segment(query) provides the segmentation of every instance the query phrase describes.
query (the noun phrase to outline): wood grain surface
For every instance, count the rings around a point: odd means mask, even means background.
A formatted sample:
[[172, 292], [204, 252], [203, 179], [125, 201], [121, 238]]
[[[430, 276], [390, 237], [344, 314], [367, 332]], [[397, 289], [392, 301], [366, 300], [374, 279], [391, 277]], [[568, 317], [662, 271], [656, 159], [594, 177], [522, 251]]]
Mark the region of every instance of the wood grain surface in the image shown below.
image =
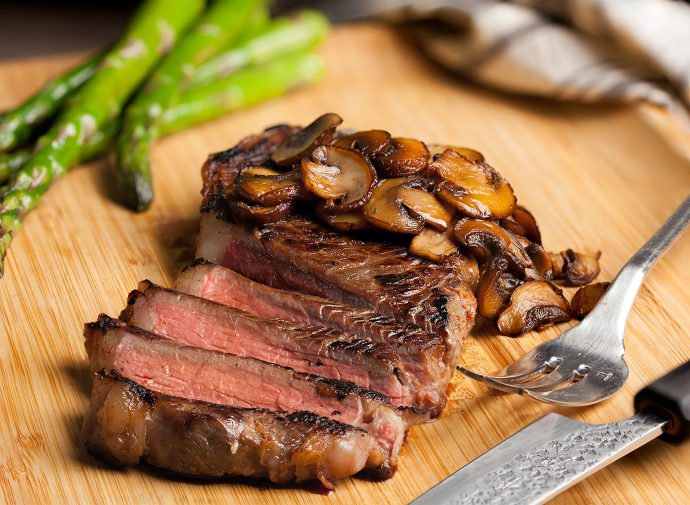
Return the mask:
[[[341, 113], [347, 127], [387, 129], [395, 134], [476, 147], [511, 181], [520, 202], [536, 213], [548, 249], [603, 250], [601, 279], [611, 279], [625, 261], [656, 229], [690, 190], [689, 162], [670, 148], [664, 138], [632, 108], [569, 105], [500, 96], [458, 82], [427, 64], [387, 29], [370, 25], [336, 28], [323, 50], [330, 72], [322, 84], [161, 141], [154, 154], [156, 200], [150, 212], [136, 216], [112, 202], [108, 159], [80, 167], [54, 186], [12, 244], [0, 295], [0, 498], [8, 503], [263, 503], [394, 504], [407, 502], [529, 422], [552, 410], [588, 422], [608, 422], [632, 415], [632, 395], [646, 383], [690, 357], [690, 267], [690, 236], [684, 236], [651, 272], [635, 304], [627, 330], [628, 383], [614, 398], [599, 405], [578, 409], [553, 408], [522, 397], [500, 394], [456, 377], [450, 401], [440, 421], [412, 429], [400, 458], [400, 469], [391, 481], [377, 483], [355, 478], [339, 483], [334, 494], [323, 496], [299, 487], [280, 488], [237, 480], [205, 483], [167, 477], [147, 468], [112, 469], [85, 454], [78, 435], [88, 400], [88, 378], [81, 326], [103, 312], [118, 314], [128, 292], [143, 278], [169, 285], [176, 269], [191, 256], [197, 228], [201, 165], [208, 153], [230, 147], [243, 136], [282, 121], [304, 124], [326, 110]], [[564, 493], [554, 504], [690, 503], [690, 445], [675, 447], [655, 441]], [[511, 339], [481, 327], [472, 337], [463, 357], [468, 367], [484, 370], [499, 368], [543, 340], [555, 337], [562, 327]], [[77, 55], [0, 64], [0, 109], [12, 106], [77, 59]]]

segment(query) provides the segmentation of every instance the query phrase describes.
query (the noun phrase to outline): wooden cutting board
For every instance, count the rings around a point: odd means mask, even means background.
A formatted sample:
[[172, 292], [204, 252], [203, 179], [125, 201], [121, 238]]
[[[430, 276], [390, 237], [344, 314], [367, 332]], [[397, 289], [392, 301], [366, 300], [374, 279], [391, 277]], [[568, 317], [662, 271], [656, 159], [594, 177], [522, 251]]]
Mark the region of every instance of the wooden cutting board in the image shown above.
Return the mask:
[[[690, 167], [633, 108], [565, 105], [502, 96], [463, 85], [432, 67], [386, 29], [366, 24], [335, 29], [323, 51], [330, 73], [323, 83], [162, 141], [154, 153], [156, 201], [151, 211], [136, 216], [112, 202], [108, 159], [76, 169], [53, 187], [38, 211], [31, 214], [12, 245], [0, 291], [0, 490], [6, 503], [359, 503], [406, 503], [518, 429], [552, 410], [588, 422], [608, 422], [632, 415], [632, 396], [642, 385], [690, 357], [690, 267], [690, 235], [683, 238], [653, 270], [638, 297], [628, 325], [627, 343], [630, 378], [624, 389], [608, 402], [582, 409], [555, 408], [520, 397], [499, 394], [458, 377], [443, 417], [433, 424], [412, 429], [400, 457], [400, 469], [391, 481], [377, 483], [354, 478], [338, 484], [336, 492], [326, 497], [302, 488], [281, 488], [238, 481], [207, 483], [167, 478], [147, 468], [113, 469], [86, 455], [78, 440], [82, 417], [88, 403], [88, 377], [81, 325], [103, 312], [118, 315], [127, 294], [143, 278], [169, 285], [176, 270], [191, 256], [198, 222], [200, 167], [208, 153], [232, 146], [243, 136], [282, 121], [304, 124], [326, 110], [341, 113], [347, 127], [387, 129], [397, 135], [477, 147], [511, 182], [520, 201], [536, 214], [548, 249], [603, 250], [601, 279], [610, 280], [625, 261], [652, 233], [690, 190]], [[674, 447], [655, 441], [558, 497], [553, 503], [690, 503], [690, 444]], [[537, 343], [555, 337], [561, 328], [510, 339], [485, 328], [475, 333], [465, 352], [466, 365], [483, 371], [502, 367]], [[0, 64], [0, 109], [15, 105], [49, 78], [76, 61], [74, 56]]]

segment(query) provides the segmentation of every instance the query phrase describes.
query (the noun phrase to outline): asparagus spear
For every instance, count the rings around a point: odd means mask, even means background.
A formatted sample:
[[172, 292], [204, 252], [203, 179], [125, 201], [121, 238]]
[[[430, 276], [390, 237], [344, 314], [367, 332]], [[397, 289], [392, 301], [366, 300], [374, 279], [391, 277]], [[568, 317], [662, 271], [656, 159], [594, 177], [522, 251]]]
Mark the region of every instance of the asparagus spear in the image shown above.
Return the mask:
[[[182, 96], [176, 107], [166, 112], [161, 119], [160, 131], [162, 135], [170, 134], [239, 109], [279, 95], [296, 86], [314, 81], [323, 74], [323, 64], [317, 56], [306, 52], [298, 52], [267, 63], [240, 71], [210, 85], [192, 88]], [[48, 188], [49, 184], [37, 184], [22, 191], [11, 191], [6, 193], [2, 203], [8, 208], [0, 213], [0, 253], [5, 253], [14, 233], [18, 230], [24, 214], [38, 206], [40, 198]], [[108, 139], [115, 134], [104, 131], [99, 134], [94, 134], [84, 146], [82, 152], [85, 157], [92, 158], [102, 155], [109, 145]]]
[[40, 127], [55, 116], [67, 97], [94, 75], [104, 55], [98, 54], [87, 61], [70, 70], [66, 73], [52, 80], [38, 92], [15, 109], [7, 112], [0, 119], [0, 151], [8, 151], [17, 147], [35, 135]]
[[178, 104], [163, 115], [161, 130], [162, 134], [169, 134], [219, 117], [228, 113], [266, 100], [280, 95], [297, 86], [315, 81], [323, 75], [324, 67], [319, 57], [308, 52], [300, 51], [260, 65], [241, 70], [211, 84], [194, 87], [184, 94]]
[[[257, 84], [256, 88], [247, 84], [248, 89], [256, 93], [255, 103], [270, 98], [299, 84], [314, 81], [323, 73], [323, 66], [316, 57], [303, 53], [287, 56], [282, 69], [274, 63], [267, 66], [252, 68], [244, 72], [238, 72], [239, 76], [225, 75], [227, 66], [219, 70], [218, 79], [211, 89], [194, 80], [190, 89], [180, 97], [178, 104], [161, 116], [160, 135], [170, 134], [202, 122], [231, 112], [237, 108], [249, 106], [250, 102], [230, 102], [222, 98], [231, 93], [233, 89], [245, 96], [242, 87], [253, 78]], [[86, 140], [79, 158], [79, 162], [87, 162], [100, 156], [108, 149], [119, 127], [119, 121], [113, 121]], [[0, 155], [0, 184], [4, 184], [15, 173], [30, 159], [32, 151], [29, 147]], [[311, 39], [304, 35], [305, 47], [312, 46], [311, 40], [317, 40], [322, 36], [314, 31]], [[280, 44], [270, 45], [275, 51], [274, 56], [282, 55], [284, 47]], [[243, 64], [251, 62], [257, 58], [243, 58]], [[268, 54], [264, 48], [261, 59], [268, 59]], [[264, 80], [275, 77], [275, 83], [265, 83]], [[298, 43], [291, 46], [297, 47]]]
[[264, 7], [263, 2], [255, 0], [217, 0], [207, 12], [169, 54], [149, 79], [144, 88], [127, 108], [125, 112], [122, 128], [117, 140], [117, 152], [118, 162], [117, 173], [125, 203], [135, 211], [143, 211], [150, 206], [153, 195], [150, 170], [150, 156], [152, 145], [158, 135], [159, 117], [174, 104], [180, 93], [191, 79], [198, 66], [240, 35], [245, 24], [252, 19], [252, 12], [259, 7]]
[[104, 126], [105, 122], [119, 111], [127, 98], [140, 83], [160, 56], [170, 48], [177, 36], [197, 16], [203, 5], [202, 0], [178, 0], [173, 3], [166, 0], [148, 0], [138, 11], [125, 35], [106, 55], [98, 71], [74, 96], [69, 107], [62, 113], [55, 124], [39, 141], [31, 158], [17, 174], [0, 198], [0, 274], [9, 243], [18, 230], [23, 217], [37, 206], [40, 199], [53, 181], [63, 175], [80, 157], [81, 150], [87, 139]]
[[[119, 126], [119, 121], [111, 121], [102, 129], [97, 131], [87, 139], [82, 147], [78, 161], [81, 162], [87, 162], [101, 156], [110, 146]], [[5, 183], [29, 161], [34, 151], [30, 148], [21, 148], [10, 153], [0, 154], [0, 185]]]
[[273, 21], [257, 34], [246, 37], [234, 46], [212, 58], [199, 67], [194, 76], [192, 85], [203, 85], [228, 75], [241, 68], [262, 63], [288, 53], [314, 47], [322, 41], [328, 28], [328, 21], [320, 12], [312, 10], [305, 10], [297, 13], [293, 16], [278, 18]]

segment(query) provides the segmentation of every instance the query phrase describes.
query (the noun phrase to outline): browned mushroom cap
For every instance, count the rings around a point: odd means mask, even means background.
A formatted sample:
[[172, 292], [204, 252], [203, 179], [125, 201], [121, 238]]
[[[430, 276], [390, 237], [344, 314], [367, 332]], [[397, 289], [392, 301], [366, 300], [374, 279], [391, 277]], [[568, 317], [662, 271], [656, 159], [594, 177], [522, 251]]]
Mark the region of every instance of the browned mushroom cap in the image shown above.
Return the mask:
[[563, 274], [564, 260], [560, 253], [547, 252], [552, 263], [552, 279], [561, 279]]
[[330, 142], [334, 136], [337, 126], [342, 123], [342, 119], [339, 115], [332, 113], [327, 113], [318, 118], [306, 127], [291, 135], [280, 145], [276, 148], [271, 157], [272, 161], [281, 166], [288, 166], [298, 162], [304, 157], [310, 154], [315, 147]]
[[508, 218], [504, 218], [499, 221], [500, 226], [505, 229], [519, 236], [525, 236], [526, 230], [511, 216], [506, 217]]
[[437, 186], [437, 192], [440, 197], [463, 213], [471, 217], [485, 219], [501, 219], [511, 215], [515, 206], [515, 197], [509, 184], [489, 165], [480, 161], [474, 161], [448, 148], [430, 164], [430, 168], [442, 179]]
[[415, 235], [421, 232], [424, 226], [424, 219], [419, 215], [413, 215], [403, 204], [399, 196], [399, 189], [404, 185], [419, 184], [420, 178], [414, 177], [393, 178], [381, 180], [373, 190], [370, 200], [364, 205], [363, 214], [366, 220], [378, 227], [392, 232]]
[[610, 285], [610, 282], [600, 282], [583, 286], [576, 292], [571, 301], [572, 313], [576, 319], [582, 319], [592, 311]]
[[370, 223], [365, 220], [360, 211], [347, 212], [338, 214], [329, 214], [324, 212], [317, 206], [316, 212], [319, 218], [321, 219], [332, 228], [338, 231], [346, 232], [361, 231], [375, 228]]
[[261, 167], [252, 167], [242, 171], [238, 176], [235, 182], [237, 192], [246, 199], [262, 206], [272, 206], [297, 199], [304, 191], [301, 178], [298, 171], [294, 171], [283, 174]]
[[279, 221], [291, 213], [293, 208], [293, 202], [291, 201], [280, 203], [274, 206], [267, 207], [259, 205], [255, 205], [236, 198], [228, 202], [230, 212], [234, 219], [240, 222], [252, 222], [262, 224]]
[[302, 179], [307, 190], [325, 200], [322, 208], [327, 212], [335, 213], [350, 211], [362, 207], [371, 196], [371, 192], [377, 180], [376, 173], [371, 164], [365, 157], [354, 151], [334, 146], [319, 146], [312, 152], [311, 156], [302, 160], [301, 167]]
[[561, 254], [564, 263], [562, 271], [562, 276], [566, 282], [573, 286], [581, 286], [590, 283], [597, 277], [600, 271], [599, 260], [602, 252], [597, 252], [596, 255], [592, 255], [581, 253], [577, 253], [571, 249], [561, 252]]
[[426, 144], [430, 154], [430, 160], [432, 161], [441, 154], [447, 149], [450, 149], [466, 157], [471, 160], [476, 161], [484, 161], [485, 159], [483, 155], [478, 151], [470, 148], [453, 146], [440, 144]]
[[453, 216], [454, 212], [438, 201], [434, 195], [424, 190], [406, 185], [401, 185], [398, 190], [397, 196], [401, 202], [409, 211], [414, 216], [419, 216], [428, 224], [437, 229], [442, 231], [447, 229]]
[[532, 258], [527, 249], [532, 247], [532, 242], [523, 237], [506, 230], [506, 234], [510, 237], [510, 243], [505, 253], [506, 258], [509, 262], [509, 271], [518, 278], [531, 281], [538, 280], [544, 280], [543, 274], [539, 272], [535, 266]]
[[488, 318], [495, 319], [507, 303], [513, 290], [520, 284], [520, 281], [512, 276], [507, 272], [509, 265], [505, 257], [495, 257], [485, 269], [480, 278], [477, 293], [478, 312]]
[[536, 244], [542, 245], [541, 233], [533, 214], [524, 207], [520, 205], [516, 205], [513, 211], [512, 217], [522, 228], [524, 232], [520, 234]]
[[524, 247], [524, 248], [530, 259], [532, 264], [538, 275], [539, 280], [550, 280], [554, 277], [552, 272], [553, 264], [549, 254], [539, 244], [532, 242], [528, 242]]
[[457, 240], [468, 249], [471, 254], [478, 258], [480, 262], [487, 261], [492, 257], [500, 255], [507, 250], [511, 243], [511, 239], [507, 232], [495, 223], [488, 221], [473, 219], [461, 219], [455, 226], [454, 233]]
[[374, 159], [374, 163], [380, 176], [385, 178], [402, 177], [416, 174], [422, 171], [426, 168], [428, 163], [429, 153], [424, 143], [416, 139], [404, 138], [391, 138], [389, 148], [377, 155]]
[[391, 136], [389, 132], [382, 130], [371, 130], [367, 131], [362, 131], [340, 137], [334, 140], [331, 144], [340, 147], [355, 150], [372, 159], [379, 154], [386, 150], [390, 147]]
[[458, 251], [458, 247], [451, 237], [452, 228], [444, 232], [426, 226], [420, 233], [413, 237], [409, 247], [410, 252], [415, 255], [428, 259], [432, 261], [439, 262]]
[[547, 282], [541, 281], [531, 281], [523, 284], [516, 288], [511, 295], [509, 305], [499, 316], [497, 323], [500, 332], [506, 335], [519, 335], [536, 328], [540, 329], [555, 323], [570, 320], [570, 308], [560, 289]]

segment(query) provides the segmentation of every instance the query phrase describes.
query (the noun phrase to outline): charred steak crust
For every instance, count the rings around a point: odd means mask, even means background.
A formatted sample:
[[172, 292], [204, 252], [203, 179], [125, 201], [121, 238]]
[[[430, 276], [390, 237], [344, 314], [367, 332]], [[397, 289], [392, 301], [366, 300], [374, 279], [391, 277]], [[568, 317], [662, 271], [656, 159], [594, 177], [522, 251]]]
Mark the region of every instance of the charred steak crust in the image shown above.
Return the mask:
[[205, 478], [216, 478], [228, 475], [269, 479], [275, 483], [300, 482], [317, 479], [329, 488], [333, 488], [333, 481], [348, 477], [360, 471], [376, 471], [385, 459], [378, 445], [366, 431], [306, 412], [296, 412], [285, 415], [260, 409], [236, 408], [183, 399], [151, 391], [111, 370], [102, 370], [95, 374], [90, 405], [84, 420], [81, 436], [88, 450], [102, 459], [118, 465], [131, 465], [142, 461], [176, 473]]
[[266, 129], [262, 134], [249, 136], [243, 139], [233, 148], [210, 155], [202, 169], [203, 186], [202, 191], [202, 212], [208, 212], [213, 211], [222, 215], [227, 215], [228, 210], [225, 196], [234, 193], [233, 186], [236, 174], [244, 167], [272, 165], [270, 158], [273, 151], [279, 145], [290, 135], [300, 129], [297, 127], [281, 124]]
[[[292, 289], [350, 305], [368, 308], [420, 326], [426, 331], [443, 335], [447, 346], [447, 361], [451, 366], [457, 361], [462, 343], [472, 326], [476, 309], [476, 301], [469, 286], [476, 284], [476, 272], [471, 271], [461, 255], [455, 254], [440, 264], [411, 255], [404, 246], [364, 240], [339, 233], [318, 224], [310, 218], [296, 214], [282, 221], [253, 227], [245, 223], [234, 223], [228, 211], [227, 196], [232, 194], [235, 177], [242, 168], [252, 165], [271, 165], [270, 153], [297, 128], [281, 125], [267, 130], [263, 134], [247, 137], [232, 149], [210, 156], [201, 172], [204, 178], [201, 231], [197, 246], [197, 256], [228, 267], [254, 280], [282, 289]], [[221, 226], [216, 220], [227, 223], [227, 227]]]

